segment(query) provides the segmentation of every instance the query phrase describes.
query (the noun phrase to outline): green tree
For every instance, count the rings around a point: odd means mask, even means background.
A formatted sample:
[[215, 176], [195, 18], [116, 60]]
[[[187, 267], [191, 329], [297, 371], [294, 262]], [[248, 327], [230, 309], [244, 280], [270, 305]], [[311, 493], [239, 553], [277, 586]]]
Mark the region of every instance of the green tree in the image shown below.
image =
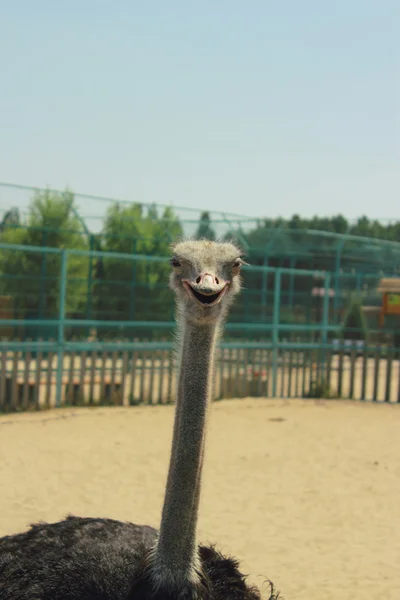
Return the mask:
[[347, 233], [349, 226], [347, 219], [342, 215], [337, 215], [332, 217], [332, 223], [333, 231], [336, 233], [343, 234]]
[[[57, 318], [59, 305], [60, 271], [61, 263], [60, 254], [35, 252], [26, 251], [22, 249], [15, 250], [11, 248], [0, 251], [0, 294], [11, 296], [15, 315], [21, 318]], [[1, 234], [1, 242], [26, 246], [48, 247], [61, 249], [70, 248], [87, 250], [87, 242], [82, 225], [76, 214], [73, 195], [70, 191], [60, 194], [47, 190], [35, 194], [30, 204], [27, 218], [21, 223], [6, 223]], [[86, 280], [88, 268], [88, 258], [79, 256], [68, 256], [68, 279], [66, 291], [66, 311], [72, 313], [82, 310], [86, 299]]]
[[[288, 220], [281, 217], [259, 220], [254, 228], [246, 233], [245, 238], [250, 249], [249, 260], [255, 264], [261, 264], [266, 256], [271, 266], [290, 266], [290, 260], [294, 259], [299, 268], [310, 268], [334, 271], [336, 267], [336, 259], [339, 246], [341, 266], [348, 270], [362, 266], [367, 260], [383, 269], [397, 262], [398, 251], [391, 246], [366, 244], [361, 240], [348, 239], [342, 240], [334, 235], [323, 236], [318, 232], [326, 232], [332, 234], [350, 234], [356, 236], [400, 242], [400, 221], [384, 223], [363, 216], [353, 223], [348, 222], [344, 216], [339, 214], [331, 217], [321, 217], [316, 215], [311, 218], [304, 218], [295, 213]], [[236, 231], [229, 231], [225, 237], [239, 241]]]
[[[108, 256], [102, 262], [101, 275], [97, 278], [94, 290], [97, 318], [109, 320], [169, 320], [172, 316], [172, 298], [167, 286], [169, 270], [168, 261], [153, 261], [144, 259], [116, 258]], [[171, 208], [166, 207], [160, 217], [155, 206], [145, 209], [141, 204], [123, 205], [116, 204], [109, 207], [102, 234], [104, 251], [148, 256], [169, 257], [171, 243], [183, 235], [181, 224]]]
[[4, 213], [3, 217], [0, 224], [0, 234], [8, 228], [12, 227], [16, 228], [16, 227], [20, 226], [20, 217], [18, 208], [14, 207]]
[[211, 221], [210, 213], [207, 211], [203, 211], [200, 216], [199, 223], [195, 236], [196, 239], [205, 239], [213, 241], [217, 238], [216, 237], [215, 232], [212, 226]]
[[343, 339], [363, 340], [367, 341], [368, 335], [368, 330], [366, 318], [363, 309], [362, 299], [358, 296], [353, 296], [350, 300], [344, 316], [342, 330]]

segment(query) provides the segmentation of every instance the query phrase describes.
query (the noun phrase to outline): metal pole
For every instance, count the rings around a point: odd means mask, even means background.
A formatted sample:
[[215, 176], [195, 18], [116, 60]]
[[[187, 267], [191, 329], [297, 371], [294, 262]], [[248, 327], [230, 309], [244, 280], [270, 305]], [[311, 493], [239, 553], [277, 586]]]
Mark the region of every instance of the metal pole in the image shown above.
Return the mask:
[[[130, 292], [129, 311], [129, 315], [128, 319], [132, 321], [134, 320], [135, 306], [135, 298], [136, 276], [136, 271], [137, 267], [136, 263], [136, 259], [132, 259], [131, 281]], [[132, 249], [132, 254], [135, 255], [136, 253], [136, 241], [134, 238]]]
[[325, 277], [324, 293], [323, 302], [322, 325], [322, 340], [323, 344], [327, 344], [327, 335], [329, 324], [329, 294], [331, 277], [330, 274], [326, 274]]
[[278, 355], [279, 335], [280, 307], [281, 285], [281, 269], [278, 268], [275, 273], [274, 292], [273, 319], [272, 342], [272, 370], [273, 368], [272, 377], [273, 375], [272, 384], [272, 396], [276, 397], [277, 381]]
[[[87, 297], [86, 314], [86, 318], [91, 321], [92, 315], [92, 297], [93, 275], [93, 258], [89, 255], [88, 262], [88, 267], [87, 290]], [[89, 235], [89, 247], [90, 251], [93, 251], [94, 245], [93, 235]]]
[[339, 276], [341, 260], [341, 255], [343, 248], [344, 244], [344, 240], [340, 239], [337, 246], [335, 262], [335, 294], [333, 299], [334, 311], [334, 318], [335, 324], [338, 320], [339, 300], [340, 285]]
[[360, 294], [362, 290], [363, 278], [363, 274], [362, 272], [358, 272], [356, 275], [356, 290], [358, 294]]
[[[45, 306], [46, 288], [47, 266], [47, 253], [43, 252], [42, 257], [41, 264], [40, 287], [39, 308], [39, 312], [38, 319], [44, 319], [45, 313]], [[42, 246], [44, 249], [47, 245], [47, 230], [42, 231]], [[38, 337], [44, 337], [40, 333]], [[46, 335], [48, 333], [46, 327]]]
[[68, 255], [66, 250], [63, 250], [61, 254], [60, 284], [59, 289], [59, 306], [58, 325], [57, 348], [57, 370], [56, 393], [56, 405], [58, 408], [61, 404], [62, 392], [63, 359], [64, 357], [64, 335], [65, 323], [66, 301], [67, 273], [67, 267]]
[[322, 324], [322, 342], [323, 346], [322, 355], [322, 372], [320, 375], [322, 380], [326, 379], [325, 378], [326, 368], [326, 359], [327, 351], [326, 346], [328, 339], [329, 315], [329, 295], [331, 280], [330, 274], [325, 274], [325, 280], [323, 301]]
[[[268, 293], [267, 282], [268, 273], [265, 269], [262, 274], [262, 291], [261, 295], [262, 315], [262, 321], [265, 321], [266, 312], [267, 298], [267, 291]], [[264, 267], [268, 267], [268, 258], [266, 254], [264, 257]]]
[[[289, 308], [292, 309], [293, 307], [294, 287], [294, 272], [290, 272], [289, 287]], [[292, 257], [290, 259], [290, 269], [294, 269], [296, 264], [296, 260]]]

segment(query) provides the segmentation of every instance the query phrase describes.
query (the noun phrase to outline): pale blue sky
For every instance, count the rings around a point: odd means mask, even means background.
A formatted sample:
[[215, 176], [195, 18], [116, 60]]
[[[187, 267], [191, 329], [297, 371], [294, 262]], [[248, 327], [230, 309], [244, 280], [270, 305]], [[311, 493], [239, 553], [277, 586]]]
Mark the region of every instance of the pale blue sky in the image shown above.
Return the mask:
[[[333, 2], [314, 0], [270, 2], [266, 0], [206, 0], [201, 2], [170, 0], [104, 2], [97, 0], [59, 2], [38, 0], [0, 1], [0, 181], [61, 188], [68, 184], [77, 191], [149, 202], [169, 203], [259, 216], [331, 214], [341, 212], [351, 219], [365, 212], [369, 217], [400, 218], [400, 7], [399, 0], [340, 0]], [[91, 203], [87, 210], [101, 213], [105, 207]]]

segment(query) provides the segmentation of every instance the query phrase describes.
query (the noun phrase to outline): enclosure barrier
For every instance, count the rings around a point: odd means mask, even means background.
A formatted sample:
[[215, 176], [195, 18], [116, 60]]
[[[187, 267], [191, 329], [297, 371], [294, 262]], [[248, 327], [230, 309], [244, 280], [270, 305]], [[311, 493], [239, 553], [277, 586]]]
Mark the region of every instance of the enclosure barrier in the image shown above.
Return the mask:
[[[171, 321], [174, 299], [166, 284], [169, 268], [164, 257], [148, 256], [26, 246], [13, 246], [0, 243], [0, 249], [12, 253], [23, 252], [47, 257], [58, 273], [57, 286], [51, 293], [52, 316], [46, 319], [0, 318], [0, 330], [24, 327], [49, 328], [56, 335], [41, 339], [36, 334], [32, 340], [0, 337], [0, 411], [13, 411], [79, 404], [105, 404], [170, 403], [175, 398], [176, 368], [170, 333], [175, 324]], [[239, 304], [248, 291], [243, 293], [232, 310], [218, 357], [214, 389], [214, 398], [253, 396], [272, 397], [339, 397], [396, 403], [400, 401], [399, 349], [388, 344], [372, 345], [338, 342], [341, 326], [334, 317], [334, 298], [331, 293], [331, 274], [326, 272], [253, 266], [245, 268], [246, 287], [254, 286], [253, 292], [263, 296], [268, 284], [273, 301], [268, 304], [265, 300], [246, 313], [246, 304]], [[108, 320], [69, 318], [77, 290], [75, 277], [76, 257], [83, 257], [88, 261], [100, 258], [114, 260], [116, 265], [126, 260], [134, 268], [143, 265], [162, 265], [162, 288], [142, 297], [137, 291], [133, 298], [137, 305], [150, 306], [149, 313], [154, 316], [170, 302], [169, 320]], [[293, 277], [302, 278], [309, 283], [319, 281], [318, 298], [308, 297], [307, 302], [285, 311], [284, 293], [290, 292]], [[143, 341], [149, 331], [157, 334], [157, 341]], [[89, 279], [84, 281], [85, 287], [93, 284]], [[243, 314], [249, 318], [243, 323]]]
[[[176, 386], [176, 367], [173, 343], [135, 343], [98, 344], [86, 345], [82, 350], [82, 344], [66, 343], [62, 353], [58, 352], [56, 343], [14, 345], [12, 350], [3, 350], [0, 354], [0, 412], [34, 410], [59, 406], [104, 405], [167, 404], [174, 402]], [[214, 399], [247, 397], [284, 398], [342, 398], [394, 403], [400, 402], [400, 361], [394, 350], [375, 347], [357, 349], [356, 345], [334, 349], [330, 346], [281, 344], [275, 349], [272, 344], [226, 343], [221, 345], [217, 357], [214, 384]]]

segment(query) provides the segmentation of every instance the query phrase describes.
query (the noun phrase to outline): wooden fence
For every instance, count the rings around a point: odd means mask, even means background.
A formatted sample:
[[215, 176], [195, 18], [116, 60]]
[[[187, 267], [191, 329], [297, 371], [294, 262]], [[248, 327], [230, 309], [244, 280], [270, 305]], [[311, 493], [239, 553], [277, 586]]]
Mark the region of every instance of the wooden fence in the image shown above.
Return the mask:
[[[176, 363], [173, 349], [152, 347], [147, 344], [144, 349], [126, 350], [91, 350], [63, 352], [45, 350], [0, 351], [0, 412], [34, 410], [58, 406], [89, 405], [167, 404], [174, 402], [176, 385]], [[216, 363], [214, 386], [214, 399], [241, 397], [322, 398], [344, 398], [393, 403], [400, 402], [400, 361], [397, 351], [381, 347], [367, 348], [361, 353], [355, 348], [337, 351], [330, 347], [278, 349], [255, 347], [230, 347], [226, 345], [220, 349]]]

